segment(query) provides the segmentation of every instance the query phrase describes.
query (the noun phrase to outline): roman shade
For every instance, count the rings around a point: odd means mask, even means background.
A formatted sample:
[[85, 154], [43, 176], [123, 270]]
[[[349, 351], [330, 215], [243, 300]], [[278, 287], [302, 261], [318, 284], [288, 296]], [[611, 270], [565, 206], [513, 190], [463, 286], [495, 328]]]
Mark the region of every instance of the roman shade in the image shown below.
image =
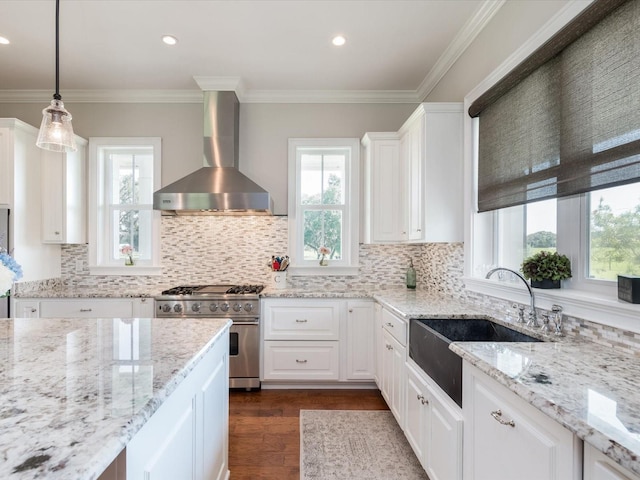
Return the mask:
[[585, 11], [471, 105], [469, 115], [479, 117], [478, 210], [482, 212], [549, 198], [566, 196], [618, 185], [640, 181], [640, 0], [596, 0]]

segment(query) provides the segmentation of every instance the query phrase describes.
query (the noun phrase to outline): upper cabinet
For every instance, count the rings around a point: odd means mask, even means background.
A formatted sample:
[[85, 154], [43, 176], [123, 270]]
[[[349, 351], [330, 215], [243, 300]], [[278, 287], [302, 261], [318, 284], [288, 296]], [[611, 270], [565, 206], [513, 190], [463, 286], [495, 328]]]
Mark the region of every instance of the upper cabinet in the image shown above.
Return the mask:
[[366, 133], [362, 141], [364, 151], [363, 186], [363, 197], [364, 217], [362, 238], [365, 243], [431, 242], [458, 242], [463, 240], [463, 109], [461, 103], [422, 103], [398, 132], [376, 133]]
[[76, 136], [77, 151], [68, 153], [42, 151], [42, 242], [47, 243], [81, 244], [86, 243], [86, 158], [87, 141]]

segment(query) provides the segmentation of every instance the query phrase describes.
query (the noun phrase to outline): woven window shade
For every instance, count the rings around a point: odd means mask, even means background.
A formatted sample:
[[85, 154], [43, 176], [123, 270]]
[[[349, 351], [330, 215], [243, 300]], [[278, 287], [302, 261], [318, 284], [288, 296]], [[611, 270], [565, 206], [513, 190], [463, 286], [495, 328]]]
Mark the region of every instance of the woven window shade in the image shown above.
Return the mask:
[[[470, 113], [479, 114], [478, 210], [485, 211], [551, 198], [576, 194], [607, 187], [640, 181], [640, 1], [600, 0], [546, 44], [553, 55], [542, 63], [539, 51], [532, 55], [540, 65], [532, 69], [531, 64], [523, 66], [527, 74], [514, 70], [507, 92], [504, 83], [496, 85], [502, 96], [490, 90], [471, 106]], [[581, 35], [575, 40], [577, 30]]]

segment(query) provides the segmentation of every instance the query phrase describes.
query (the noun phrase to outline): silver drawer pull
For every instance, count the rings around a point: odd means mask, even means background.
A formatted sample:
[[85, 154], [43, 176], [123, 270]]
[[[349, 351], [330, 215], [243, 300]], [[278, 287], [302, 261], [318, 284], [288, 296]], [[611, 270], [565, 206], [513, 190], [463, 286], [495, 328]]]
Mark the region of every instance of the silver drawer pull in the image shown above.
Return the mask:
[[303, 364], [307, 363], [307, 360], [306, 359], [302, 360], [296, 359], [296, 363]]
[[81, 308], [80, 311], [81, 312], [91, 312], [92, 310], [91, 308], [85, 309]]
[[506, 426], [515, 427], [515, 422], [512, 420], [507, 421], [503, 419], [502, 418], [502, 414], [501, 410], [498, 410], [491, 412], [491, 416], [497, 421], [501, 424]]
[[306, 323], [309, 321], [306, 319], [296, 319], [296, 323]]
[[386, 348], [389, 350], [392, 350], [393, 348], [390, 344], [386, 344]]
[[394, 327], [394, 325], [392, 323], [388, 322], [385, 324], [390, 327]]
[[421, 401], [422, 405], [428, 404], [429, 403], [428, 401], [423, 395], [419, 394], [417, 395], [417, 399]]

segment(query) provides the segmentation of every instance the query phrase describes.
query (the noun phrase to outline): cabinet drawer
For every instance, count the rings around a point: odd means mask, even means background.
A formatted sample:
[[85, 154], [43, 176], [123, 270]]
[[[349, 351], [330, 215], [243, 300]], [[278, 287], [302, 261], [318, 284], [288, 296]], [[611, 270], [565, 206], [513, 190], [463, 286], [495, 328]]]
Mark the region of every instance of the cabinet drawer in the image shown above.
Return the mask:
[[339, 340], [339, 322], [340, 314], [338, 304], [332, 304], [320, 305], [311, 305], [271, 306], [266, 309], [264, 319], [264, 340]]
[[118, 317], [133, 317], [133, 302], [130, 300], [98, 300], [94, 299], [78, 300], [42, 300], [40, 303], [40, 318], [63, 317], [75, 318]]
[[337, 341], [321, 341], [317, 342], [309, 341], [302, 342], [284, 341], [266, 341], [264, 345], [264, 380], [339, 380], [339, 350]]
[[382, 324], [383, 328], [389, 332], [402, 346], [406, 346], [407, 340], [407, 323], [402, 319], [393, 314], [384, 308], [382, 311]]

